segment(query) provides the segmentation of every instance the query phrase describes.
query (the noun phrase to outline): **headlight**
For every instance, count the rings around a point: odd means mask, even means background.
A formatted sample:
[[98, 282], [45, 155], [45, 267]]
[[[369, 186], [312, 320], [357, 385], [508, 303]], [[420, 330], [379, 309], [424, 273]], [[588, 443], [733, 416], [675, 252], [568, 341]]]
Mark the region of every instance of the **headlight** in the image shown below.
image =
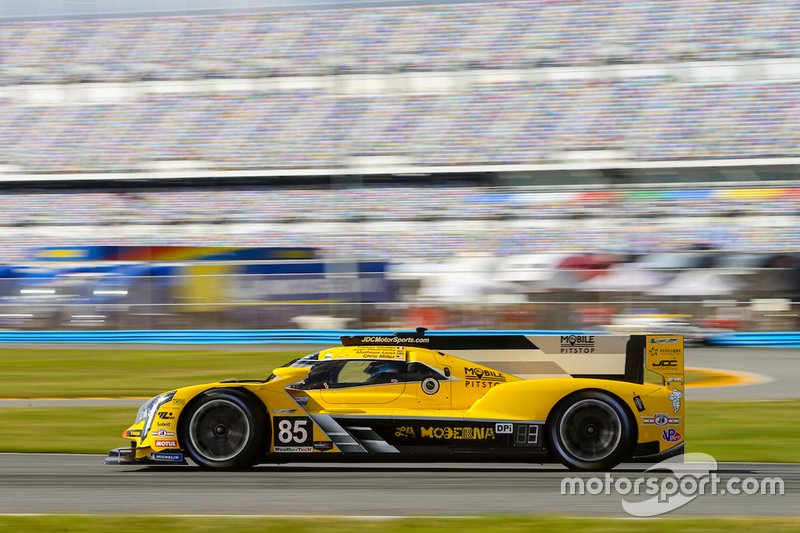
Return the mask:
[[166, 393], [162, 394], [147, 401], [141, 406], [137, 414], [135, 425], [142, 421], [146, 421], [142, 433], [143, 440], [147, 435], [152, 424], [155, 414], [160, 407], [173, 399], [176, 391]]

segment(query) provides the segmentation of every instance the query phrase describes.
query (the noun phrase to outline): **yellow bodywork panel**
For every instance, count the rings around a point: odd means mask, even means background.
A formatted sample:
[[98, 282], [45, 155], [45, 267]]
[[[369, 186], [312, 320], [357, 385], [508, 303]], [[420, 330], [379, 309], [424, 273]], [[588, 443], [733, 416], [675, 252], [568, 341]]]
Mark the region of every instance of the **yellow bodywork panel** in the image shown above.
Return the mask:
[[658, 383], [661, 387], [658, 394], [653, 394], [648, 403], [653, 406], [648, 415], [642, 418], [640, 432], [651, 440], [659, 440], [663, 451], [682, 443], [684, 439], [685, 419], [684, 396], [685, 392], [684, 373], [684, 339], [680, 336], [658, 335], [646, 336], [645, 365], [646, 372], [650, 372], [659, 377]]

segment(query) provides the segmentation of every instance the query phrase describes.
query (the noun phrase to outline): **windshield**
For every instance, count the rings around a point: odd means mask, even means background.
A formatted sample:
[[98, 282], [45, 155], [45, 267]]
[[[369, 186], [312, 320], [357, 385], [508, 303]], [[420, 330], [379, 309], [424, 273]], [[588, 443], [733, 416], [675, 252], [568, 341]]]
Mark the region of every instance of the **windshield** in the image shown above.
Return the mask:
[[[315, 353], [304, 356], [300, 358], [294, 359], [285, 364], [280, 366], [279, 368], [283, 368], [290, 367], [296, 368], [311, 367], [320, 362], [318, 359], [319, 352], [315, 352]], [[271, 381], [276, 377], [273, 372], [267, 379], [267, 381]]]
[[309, 367], [319, 362], [318, 357], [320, 352], [316, 352], [294, 360], [283, 366], [288, 367], [301, 367]]

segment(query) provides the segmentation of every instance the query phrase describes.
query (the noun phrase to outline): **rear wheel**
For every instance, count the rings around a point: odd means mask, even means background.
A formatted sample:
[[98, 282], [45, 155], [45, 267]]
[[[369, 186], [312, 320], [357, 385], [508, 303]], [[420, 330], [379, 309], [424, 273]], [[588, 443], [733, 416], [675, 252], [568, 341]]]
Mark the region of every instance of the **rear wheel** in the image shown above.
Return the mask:
[[247, 394], [240, 391], [220, 389], [204, 392], [196, 401], [189, 405], [181, 417], [180, 437], [186, 452], [193, 461], [203, 467], [219, 469], [231, 469], [248, 467], [256, 463], [264, 453], [265, 433], [266, 424], [263, 412]]
[[625, 407], [620, 400], [608, 394], [598, 391], [583, 391], [570, 396], [558, 405], [548, 426], [548, 435], [550, 446], [563, 464], [574, 470], [606, 470], [612, 468], [621, 462], [632, 448], [635, 435], [633, 424]]

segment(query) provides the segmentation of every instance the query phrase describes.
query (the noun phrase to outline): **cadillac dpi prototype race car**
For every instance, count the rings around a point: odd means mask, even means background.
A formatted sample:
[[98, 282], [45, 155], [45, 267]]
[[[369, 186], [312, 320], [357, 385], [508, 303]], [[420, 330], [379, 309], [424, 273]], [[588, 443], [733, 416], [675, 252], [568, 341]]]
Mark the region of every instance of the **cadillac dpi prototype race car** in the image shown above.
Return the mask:
[[415, 332], [381, 336], [342, 337], [342, 346], [324, 349], [275, 369], [266, 380], [230, 380], [181, 388], [161, 394], [141, 406], [134, 424], [122, 433], [132, 446], [110, 451], [105, 462], [114, 464], [157, 463], [187, 464], [187, 458], [202, 467], [218, 469], [244, 468], [259, 463], [296, 461], [301, 459], [374, 461], [403, 460], [559, 461], [575, 470], [608, 470], [624, 460], [657, 461], [683, 452], [684, 428], [683, 338], [675, 335], [579, 335], [555, 336], [493, 335], [426, 335], [423, 327]]

